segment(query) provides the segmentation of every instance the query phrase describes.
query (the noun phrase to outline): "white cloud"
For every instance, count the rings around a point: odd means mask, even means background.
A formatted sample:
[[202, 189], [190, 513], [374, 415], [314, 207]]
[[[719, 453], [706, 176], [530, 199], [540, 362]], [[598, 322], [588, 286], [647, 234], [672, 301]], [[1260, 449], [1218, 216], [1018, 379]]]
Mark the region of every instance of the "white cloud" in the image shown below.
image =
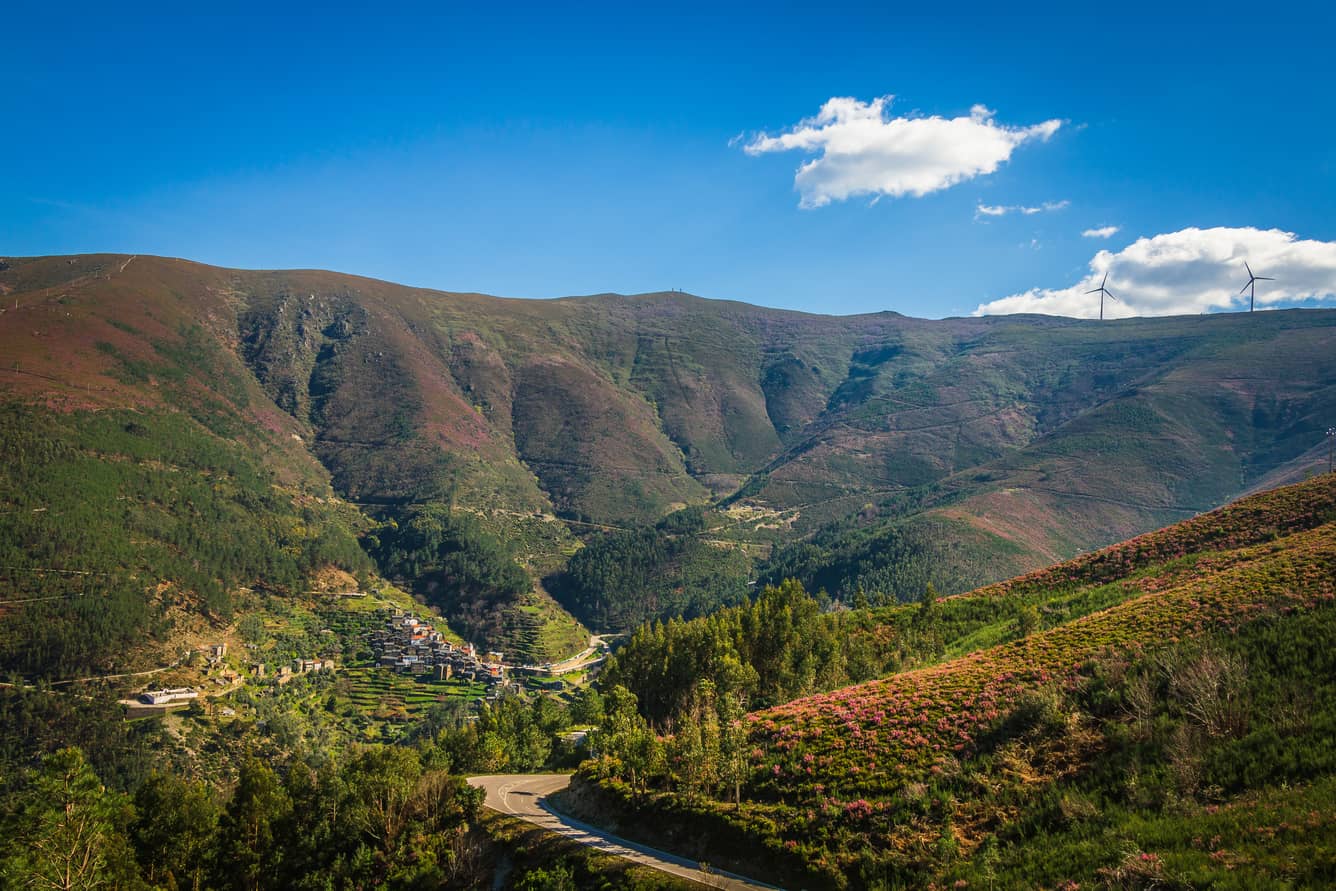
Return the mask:
[[1138, 240], [1119, 252], [1100, 250], [1089, 263], [1090, 273], [1071, 287], [1060, 289], [1037, 288], [979, 305], [974, 314], [1038, 313], [1086, 318], [1098, 317], [1099, 295], [1085, 293], [1099, 286], [1107, 272], [1107, 288], [1119, 299], [1105, 304], [1105, 318], [1183, 314], [1247, 308], [1248, 295], [1239, 291], [1246, 282], [1245, 259], [1257, 275], [1276, 279], [1257, 283], [1258, 308], [1313, 299], [1336, 300], [1336, 242], [1298, 239], [1295, 234], [1275, 229], [1221, 228], [1207, 229], [1190, 228]]
[[824, 104], [817, 115], [776, 136], [759, 134], [743, 145], [750, 155], [795, 150], [819, 156], [802, 164], [795, 175], [795, 186], [801, 195], [800, 206], [810, 208], [861, 195], [900, 197], [906, 195], [921, 196], [997, 170], [1023, 142], [1049, 139], [1063, 123], [1057, 119], [1026, 127], [1010, 127], [995, 123], [992, 110], [976, 104], [968, 115], [949, 119], [941, 117], [887, 117], [892, 97], [884, 96], [867, 103], [851, 97], [833, 97]]
[[1114, 225], [1109, 225], [1101, 227], [1084, 230], [1081, 234], [1084, 238], [1097, 238], [1106, 239], [1120, 231], [1121, 227]]
[[1049, 212], [1064, 209], [1070, 205], [1070, 201], [1066, 200], [1045, 202], [1037, 206], [1013, 205], [987, 205], [980, 202], [976, 207], [975, 218], [985, 217], [998, 217], [1012, 213], [1017, 213], [1028, 216], [1044, 212]]

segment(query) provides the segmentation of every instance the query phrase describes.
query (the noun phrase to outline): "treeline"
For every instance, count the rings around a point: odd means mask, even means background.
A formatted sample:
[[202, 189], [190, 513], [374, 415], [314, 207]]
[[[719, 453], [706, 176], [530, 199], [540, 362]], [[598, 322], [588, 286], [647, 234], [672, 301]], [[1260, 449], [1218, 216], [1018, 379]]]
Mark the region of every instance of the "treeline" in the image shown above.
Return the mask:
[[413, 506], [387, 520], [367, 542], [383, 574], [408, 588], [444, 613], [451, 628], [470, 640], [495, 640], [502, 630], [500, 608], [532, 590], [532, 578], [516, 561], [514, 552], [507, 544], [484, 529], [470, 514], [453, 511], [447, 503], [432, 503]]
[[933, 584], [928, 582], [912, 603], [870, 608], [862, 591], [855, 593], [853, 610], [824, 596], [812, 596], [800, 581], [791, 579], [764, 588], [752, 602], [691, 621], [674, 620], [643, 625], [609, 662], [598, 682], [604, 687], [621, 684], [637, 697], [641, 713], [657, 729], [672, 723], [692, 697], [696, 683], [705, 678], [720, 694], [737, 693], [749, 710], [765, 708], [808, 695], [882, 677], [939, 660], [945, 656], [1015, 640], [1107, 607], [1128, 596], [1121, 587], [1096, 587], [1050, 600], [1049, 591], [1032, 591], [1001, 597], [941, 597]]
[[0, 452], [8, 457], [0, 473], [0, 587], [0, 668], [33, 676], [64, 676], [98, 673], [119, 662], [134, 645], [162, 632], [164, 612], [175, 602], [225, 618], [232, 608], [229, 592], [243, 585], [262, 586], [279, 593], [300, 590], [313, 570], [329, 565], [364, 574], [373, 566], [356, 539], [351, 519], [334, 507], [278, 488], [274, 475], [241, 449], [180, 415], [115, 411], [64, 415], [12, 404], [0, 407]]
[[675, 732], [663, 737], [643, 718], [637, 697], [621, 685], [611, 686], [605, 696], [604, 724], [590, 742], [593, 758], [582, 763], [580, 773], [587, 778], [624, 783], [633, 800], [641, 803], [652, 790], [679, 792], [694, 799], [701, 796], [740, 798], [741, 790], [751, 771], [744, 698], [738, 690], [720, 690], [711, 679], [704, 678], [695, 683], [668, 728]]
[[750, 710], [889, 674], [907, 663], [939, 655], [943, 648], [943, 615], [934, 590], [927, 587], [916, 610], [828, 611], [796, 580], [764, 588], [752, 602], [692, 621], [672, 620], [641, 627], [611, 660], [599, 682], [605, 687], [622, 685], [636, 697], [642, 715], [658, 728], [689, 711], [699, 683], [707, 680], [718, 697], [736, 696]]
[[976, 547], [964, 547], [958, 543], [980, 535], [958, 528], [946, 529], [947, 521], [921, 520], [899, 525], [876, 524], [869, 526], [857, 518], [825, 526], [810, 538], [776, 550], [759, 569], [760, 582], [775, 585], [788, 578], [798, 579], [809, 591], [823, 592], [847, 605], [875, 606], [916, 601], [929, 584], [946, 595], [967, 591], [1010, 573], [1011, 546], [999, 540], [979, 541]]
[[111, 787], [122, 790], [134, 788], [157, 766], [163, 763], [160, 734], [161, 726], [158, 722], [126, 722], [123, 708], [109, 698], [77, 695], [43, 686], [25, 688], [11, 683], [0, 687], [0, 789], [0, 798], [4, 797], [16, 777], [43, 757], [65, 746], [78, 746], [95, 763], [100, 776]]
[[225, 793], [166, 773], [154, 773], [131, 795], [108, 789], [78, 749], [68, 747], [45, 757], [6, 798], [0, 819], [5, 831], [0, 847], [0, 880], [5, 888], [217, 888], [221, 889], [440, 888], [474, 888], [483, 876], [480, 844], [469, 832], [476, 820], [482, 794], [411, 748], [363, 746], [320, 768], [295, 763], [281, 776], [266, 763], [252, 759], [242, 764], [237, 784]]
[[452, 703], [429, 713], [408, 738], [435, 750], [458, 771], [471, 774], [525, 773], [553, 769], [569, 769], [577, 765], [583, 752], [565, 736], [573, 725], [596, 726], [604, 720], [603, 697], [590, 687], [577, 693], [570, 705], [552, 696], [540, 695], [532, 699], [508, 698], [489, 704], [474, 715], [461, 703]]
[[564, 571], [555, 577], [550, 586], [560, 603], [584, 623], [599, 630], [624, 631], [658, 619], [693, 618], [747, 601], [753, 562], [741, 549], [718, 547], [700, 539], [706, 528], [703, 509], [689, 508], [666, 517], [657, 525], [598, 535], [572, 557]]

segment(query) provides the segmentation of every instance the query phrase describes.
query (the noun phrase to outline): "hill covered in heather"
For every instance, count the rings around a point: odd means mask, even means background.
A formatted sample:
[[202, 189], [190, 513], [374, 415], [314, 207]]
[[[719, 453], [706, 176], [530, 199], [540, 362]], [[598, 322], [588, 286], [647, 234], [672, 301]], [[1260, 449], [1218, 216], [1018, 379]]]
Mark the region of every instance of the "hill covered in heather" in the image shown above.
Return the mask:
[[[157, 600], [131, 624], [148, 629], [175, 604], [190, 610], [274, 578], [295, 589], [322, 566], [362, 575], [388, 570], [399, 585], [437, 602], [461, 633], [539, 659], [576, 651], [586, 638], [577, 620], [614, 627], [736, 603], [749, 575], [775, 581], [792, 576], [849, 603], [860, 590], [875, 604], [915, 598], [928, 581], [947, 593], [965, 590], [1204, 511], [1255, 487], [1297, 478], [1322, 463], [1321, 436], [1336, 410], [1335, 312], [1311, 310], [1095, 323], [1043, 317], [918, 320], [891, 313], [846, 317], [809, 315], [671, 293], [532, 301], [433, 291], [322, 271], [240, 271], [148, 256], [88, 255], [8, 259], [0, 275], [0, 396], [13, 416], [14, 451], [34, 458], [6, 467], [5, 532], [16, 545], [15, 573], [41, 568], [25, 558], [42, 539], [65, 542], [79, 528], [109, 554], [91, 563], [66, 546], [45, 570], [110, 573], [128, 607], [153, 587]], [[206, 557], [188, 574], [171, 554], [224, 551], [222, 528], [235, 521], [300, 564], [272, 571], [255, 555]], [[638, 535], [656, 541], [624, 587], [597, 555], [625, 553]], [[162, 509], [185, 493], [208, 523], [190, 534]], [[572, 572], [566, 562], [583, 543], [601, 547]], [[64, 596], [50, 573], [38, 594]], [[80, 486], [82, 473], [105, 476], [106, 485]], [[671, 516], [690, 507], [705, 508], [683, 524]]]
[[[607, 743], [608, 756], [583, 768], [584, 785], [568, 805], [701, 859], [806, 887], [1325, 887], [1334, 879], [1336, 764], [1329, 742], [1336, 725], [1336, 478], [1325, 474], [1305, 483], [1255, 495], [1225, 508], [1060, 565], [962, 595], [874, 613], [847, 626], [887, 661], [889, 676], [796, 698], [741, 716], [740, 704], [774, 698], [775, 652], [808, 654], [779, 673], [803, 682], [802, 663], [816, 660], [807, 688], [832, 675], [820, 628], [711, 619], [640, 634], [618, 657], [611, 676], [653, 708], [656, 690], [674, 689], [669, 654], [695, 641], [708, 671], [658, 724], [671, 735], [657, 744], [632, 731]], [[794, 593], [772, 588], [758, 603], [790, 601]], [[788, 637], [780, 649], [766, 647], [774, 634]]]

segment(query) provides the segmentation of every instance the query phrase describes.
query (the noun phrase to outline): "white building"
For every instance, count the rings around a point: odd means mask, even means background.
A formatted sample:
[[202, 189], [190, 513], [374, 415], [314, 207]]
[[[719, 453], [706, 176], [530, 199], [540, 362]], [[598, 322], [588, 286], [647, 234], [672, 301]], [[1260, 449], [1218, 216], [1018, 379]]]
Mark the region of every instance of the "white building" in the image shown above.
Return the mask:
[[140, 700], [148, 704], [158, 705], [191, 700], [198, 698], [198, 692], [189, 688], [169, 688], [165, 689], [147, 691], [140, 695]]

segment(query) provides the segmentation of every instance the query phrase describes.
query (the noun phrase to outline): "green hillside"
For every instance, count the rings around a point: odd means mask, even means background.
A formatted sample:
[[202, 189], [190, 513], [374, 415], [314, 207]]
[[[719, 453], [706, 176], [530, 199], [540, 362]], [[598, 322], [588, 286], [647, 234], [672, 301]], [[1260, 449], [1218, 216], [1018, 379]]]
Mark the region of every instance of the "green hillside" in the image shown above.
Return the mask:
[[[1328, 476], [1271, 492], [1068, 563], [958, 597], [882, 612], [881, 646], [917, 655], [911, 664], [883, 679], [787, 702], [740, 718], [723, 682], [707, 674], [682, 704], [662, 754], [609, 739], [611, 756], [585, 766], [586, 786], [570, 802], [699, 858], [810, 887], [1324, 887], [1336, 877], [1332, 811], [1336, 765], [1329, 742], [1336, 720], [1336, 478]], [[633, 648], [618, 656], [624, 678], [644, 685]], [[630, 646], [652, 651], [648, 638]]]
[[706, 518], [714, 516], [698, 506], [672, 514], [658, 524], [596, 535], [571, 558], [564, 571], [549, 580], [560, 603], [591, 626], [623, 632], [665, 616], [696, 618], [748, 600], [753, 563], [746, 550], [731, 543], [712, 540]]
[[[548, 593], [554, 589], [583, 620], [611, 628], [737, 603], [740, 583], [793, 576], [845, 603], [912, 601], [928, 581], [949, 594], [1025, 571], [1206, 510], [1264, 484], [1298, 479], [1319, 464], [1322, 434], [1336, 410], [1331, 354], [1336, 312], [1312, 310], [1095, 323], [1040, 317], [916, 320], [890, 313], [826, 318], [675, 293], [530, 301], [431, 291], [322, 271], [253, 272], [140, 255], [11, 258], [0, 272], [0, 402], [44, 419], [36, 423], [90, 460], [121, 461], [124, 453], [85, 448], [69, 419], [135, 412], [146, 431], [188, 429], [193, 451], [225, 448], [296, 507], [259, 504], [253, 513], [328, 512], [377, 554], [379, 532], [409, 523], [420, 508], [474, 517], [477, 542], [455, 542], [461, 553], [485, 552], [494, 538], [530, 581], [441, 593], [442, 579], [393, 571], [396, 583], [444, 607], [447, 617], [493, 644], [541, 658], [577, 651], [586, 632]], [[562, 582], [570, 558], [590, 536], [633, 534], [691, 505], [709, 508], [702, 526], [661, 559], [663, 586], [587, 571], [576, 586]], [[201, 586], [151, 548], [138, 564], [144, 585]], [[148, 499], [160, 483], [143, 475], [97, 497]], [[210, 570], [215, 586], [263, 584], [265, 572]], [[141, 539], [126, 527], [108, 528], [122, 550]], [[26, 517], [29, 536], [56, 513]], [[268, 529], [281, 521], [257, 514], [244, 520]], [[11, 464], [8, 487], [29, 485]]]

